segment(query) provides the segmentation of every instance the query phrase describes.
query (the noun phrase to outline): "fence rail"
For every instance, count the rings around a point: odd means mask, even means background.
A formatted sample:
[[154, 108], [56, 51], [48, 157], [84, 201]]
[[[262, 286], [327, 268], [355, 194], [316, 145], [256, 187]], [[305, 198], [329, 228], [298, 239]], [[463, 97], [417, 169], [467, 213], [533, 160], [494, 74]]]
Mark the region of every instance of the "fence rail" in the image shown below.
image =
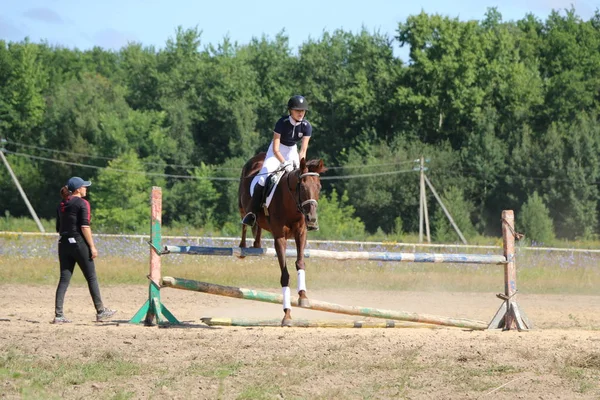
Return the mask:
[[[320, 240], [310, 239], [309, 243], [324, 245], [350, 245], [367, 247], [372, 246], [390, 246], [412, 248], [414, 252], [418, 248], [441, 248], [484, 249], [502, 249], [501, 245], [494, 246], [490, 245], [439, 244], [417, 243], [408, 243], [389, 241], [352, 241], [330, 240]], [[162, 235], [163, 239], [183, 240], [200, 245], [204, 243], [212, 241], [217, 242], [238, 242], [242, 239], [238, 237], [187, 236], [184, 235], [178, 236]], [[600, 249], [561, 248], [547, 247], [517, 246], [517, 250], [577, 253], [600, 253]], [[150, 240], [150, 234], [102, 234], [94, 233], [94, 237], [107, 237], [118, 238], [139, 239], [142, 244]], [[56, 237], [57, 233], [26, 232], [6, 231], [0, 231], [0, 236], [43, 236]], [[272, 239], [262, 238], [265, 243], [273, 243]]]

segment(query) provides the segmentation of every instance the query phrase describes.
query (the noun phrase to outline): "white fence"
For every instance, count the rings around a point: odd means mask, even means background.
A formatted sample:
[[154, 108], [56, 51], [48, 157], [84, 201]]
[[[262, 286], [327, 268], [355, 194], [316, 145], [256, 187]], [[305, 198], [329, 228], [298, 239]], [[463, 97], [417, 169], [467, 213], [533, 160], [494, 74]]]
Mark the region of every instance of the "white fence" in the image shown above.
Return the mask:
[[[453, 248], [468, 249], [500, 249], [502, 246], [480, 245], [448, 244], [407, 243], [398, 242], [352, 241], [322, 240], [316, 240], [310, 239], [309, 243], [321, 245], [342, 245], [366, 247], [385, 246], [390, 246], [407, 248], [415, 252], [417, 248], [444, 248], [449, 249]], [[194, 243], [198, 245], [205, 243], [209, 241], [217, 243], [225, 243], [238, 242], [242, 239], [238, 237], [185, 236], [169, 236], [165, 235], [161, 238], [171, 240], [184, 240], [188, 243]], [[600, 249], [552, 248], [554, 247], [535, 247], [517, 246], [517, 250], [577, 253], [600, 253]], [[146, 243], [150, 238], [150, 234], [146, 235], [133, 234], [102, 234], [94, 233], [94, 237], [105, 237], [135, 239], [139, 239], [140, 243]], [[0, 231], [0, 236], [4, 235], [29, 236], [47, 236], [56, 237], [57, 233], [25, 232]], [[266, 247], [268, 243], [273, 246], [272, 239], [263, 238]]]

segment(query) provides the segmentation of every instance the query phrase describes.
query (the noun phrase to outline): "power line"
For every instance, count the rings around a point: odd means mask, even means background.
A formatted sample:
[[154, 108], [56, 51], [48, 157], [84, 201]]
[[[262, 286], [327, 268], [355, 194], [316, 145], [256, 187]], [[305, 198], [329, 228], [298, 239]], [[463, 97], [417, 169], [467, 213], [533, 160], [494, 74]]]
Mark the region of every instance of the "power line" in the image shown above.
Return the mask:
[[375, 164], [353, 165], [336, 166], [332, 167], [327, 167], [329, 170], [344, 169], [369, 168], [380, 167], [391, 166], [408, 164], [412, 164], [414, 162], [412, 161], [401, 161], [392, 163]]
[[[104, 167], [86, 164], [72, 162], [31, 155], [23, 153], [15, 152], [1, 148], [1, 151], [17, 156], [55, 163], [95, 169], [100, 170], [108, 170], [118, 172], [141, 174], [149, 176], [165, 177], [169, 178], [184, 179], [198, 180], [233, 181], [238, 182], [241, 178], [225, 177], [213, 177], [215, 176], [200, 177], [188, 175], [179, 175], [141, 171], [120, 169], [109, 167]], [[411, 172], [415, 171], [411, 169], [409, 170], [404, 170], [385, 172], [366, 174], [331, 176], [332, 177], [323, 176], [319, 179], [324, 180], [340, 180], [357, 178], [372, 177], [386, 175], [391, 175]]]
[[[58, 154], [73, 155], [89, 158], [92, 158], [110, 161], [117, 157], [110, 157], [102, 156], [59, 150], [52, 149], [44, 147], [19, 143], [6, 139], [4, 139], [5, 142], [16, 146], [26, 147], [44, 151]], [[188, 168], [195, 168], [199, 166], [162, 163], [149, 162], [141, 161], [142, 164], [156, 166], [165, 167]], [[237, 170], [236, 168], [230, 167], [210, 167], [218, 170]]]
[[412, 169], [408, 169], [410, 170], [404, 170], [384, 172], [377, 173], [363, 174], [349, 175], [337, 176], [333, 176], [329, 177], [327, 176], [323, 176], [319, 179], [324, 180], [349, 179], [356, 178], [371, 177], [387, 175], [391, 175], [412, 172], [416, 172]]
[[177, 175], [161, 173], [157, 173], [142, 171], [121, 169], [109, 167], [103, 167], [86, 164], [65, 161], [30, 155], [29, 154], [14, 152], [4, 149], [2, 150], [7, 153], [18, 156], [45, 161], [69, 165], [102, 170], [108, 170], [118, 172], [141, 174], [149, 176], [166, 177], [170, 178], [185, 179], [200, 180], [204, 179], [206, 180], [229, 181], [239, 181], [239, 178], [217, 177], [200, 177], [188, 175]]
[[[200, 180], [231, 181], [239, 181], [239, 178], [229, 177], [200, 177], [189, 175], [182, 175], [119, 169], [72, 162], [54, 159], [17, 152], [4, 149], [0, 150], [12, 155], [45, 161], [62, 164], [102, 170], [106, 169], [118, 172], [123, 172], [141, 174], [152, 176], [180, 179]], [[376, 173], [332, 176], [322, 176], [320, 180], [341, 180], [357, 178], [364, 178], [380, 176], [400, 174], [415, 171], [414, 170], [402, 170]], [[571, 183], [572, 179], [563, 179], [552, 177], [536, 177], [520, 175], [513, 175], [504, 174], [493, 176], [496, 178], [515, 178], [541, 182], [546, 181]], [[109, 158], [98, 156], [92, 156], [81, 154], [50, 149], [40, 148], [46, 150], [61, 153], [106, 159], [110, 160]], [[485, 175], [480, 172], [472, 171], [467, 171], [458, 174], [479, 177]], [[149, 165], [155, 165], [163, 167], [172, 166], [169, 164], [145, 163]], [[600, 182], [596, 181], [587, 183], [588, 186], [600, 185]], [[399, 162], [398, 164], [414, 163], [413, 161]], [[394, 163], [388, 164], [379, 164], [379, 166], [397, 165]], [[328, 169], [347, 168], [345, 167], [328, 167]], [[14, 142], [4, 139], [5, 142], [14, 144]], [[39, 146], [25, 145], [31, 147], [36, 148]], [[238, 170], [233, 168], [227, 168], [227, 170]], [[351, 168], [356, 168], [352, 165]]]
[[[513, 175], [500, 173], [496, 173], [492, 175], [489, 175], [495, 179], [511, 178], [514, 179], [521, 179], [529, 181], [540, 182], [548, 181], [553, 182], [558, 182], [573, 183], [573, 179], [563, 178], [559, 178], [551, 176], [544, 177], [540, 177], [521, 175]], [[483, 178], [486, 174], [482, 172], [467, 169], [463, 169], [462, 172], [456, 171], [456, 175], [465, 176], [465, 175], [479, 178]], [[591, 186], [600, 184], [600, 181], [593, 181], [586, 184]]]
[[[20, 143], [7, 139], [3, 139], [4, 142], [17, 146], [25, 147], [60, 154], [82, 156], [80, 157], [92, 158], [110, 161], [117, 157], [111, 157], [87, 154], [53, 149], [45, 147]], [[342, 169], [373, 168], [409, 164], [414, 161], [400, 161], [398, 162], [378, 164], [358, 165], [350, 165], [327, 167], [331, 170]], [[199, 166], [186, 165], [163, 163], [147, 162], [141, 161], [142, 164], [156, 166], [165, 167], [188, 168], [195, 168]], [[232, 170], [237, 171], [241, 169], [230, 167], [211, 167], [212, 169], [219, 170]]]

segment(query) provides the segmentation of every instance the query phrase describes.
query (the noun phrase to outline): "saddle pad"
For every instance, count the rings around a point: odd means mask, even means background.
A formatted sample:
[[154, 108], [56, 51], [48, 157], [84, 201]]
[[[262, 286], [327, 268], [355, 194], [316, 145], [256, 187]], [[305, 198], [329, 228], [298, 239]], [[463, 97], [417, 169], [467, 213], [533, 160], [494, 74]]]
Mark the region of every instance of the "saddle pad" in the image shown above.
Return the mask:
[[[281, 178], [285, 172], [285, 170], [281, 170], [273, 173], [268, 177], [265, 186], [266, 195], [265, 206], [268, 208], [275, 192], [278, 184], [280, 182]], [[254, 191], [254, 187], [257, 183], [256, 178], [252, 183], [250, 190], [251, 196]]]

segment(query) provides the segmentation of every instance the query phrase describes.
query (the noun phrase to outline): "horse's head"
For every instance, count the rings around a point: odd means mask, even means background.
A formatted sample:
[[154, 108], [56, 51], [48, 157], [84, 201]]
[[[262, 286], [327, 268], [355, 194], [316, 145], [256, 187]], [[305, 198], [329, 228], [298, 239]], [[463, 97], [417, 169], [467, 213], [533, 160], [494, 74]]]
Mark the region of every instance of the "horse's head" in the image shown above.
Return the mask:
[[298, 207], [300, 211], [305, 217], [308, 230], [319, 230], [317, 210], [319, 196], [321, 188], [320, 179], [320, 174], [327, 170], [322, 160], [313, 160], [307, 161], [303, 158], [300, 162], [300, 167], [298, 171], [297, 197]]

